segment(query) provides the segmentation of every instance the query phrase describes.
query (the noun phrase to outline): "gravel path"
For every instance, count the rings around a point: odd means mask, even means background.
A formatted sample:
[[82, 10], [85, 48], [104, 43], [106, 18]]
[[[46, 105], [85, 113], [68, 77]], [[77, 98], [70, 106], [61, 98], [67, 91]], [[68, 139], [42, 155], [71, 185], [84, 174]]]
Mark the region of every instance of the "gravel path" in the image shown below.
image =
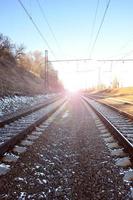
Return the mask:
[[34, 145], [30, 147], [28, 151], [21, 155], [18, 161], [14, 164], [12, 164], [12, 169], [8, 174], [0, 178], [0, 199], [14, 200], [19, 199], [19, 200], [32, 199], [39, 200], [37, 199], [58, 200], [127, 200], [132, 199], [128, 196], [129, 192], [129, 187], [123, 183], [122, 176], [120, 175], [119, 168], [115, 166], [111, 156], [100, 136], [93, 119], [90, 113], [87, 112], [81, 102], [77, 98], [71, 100], [67, 107], [67, 112], [57, 119], [55, 121], [35, 143]]

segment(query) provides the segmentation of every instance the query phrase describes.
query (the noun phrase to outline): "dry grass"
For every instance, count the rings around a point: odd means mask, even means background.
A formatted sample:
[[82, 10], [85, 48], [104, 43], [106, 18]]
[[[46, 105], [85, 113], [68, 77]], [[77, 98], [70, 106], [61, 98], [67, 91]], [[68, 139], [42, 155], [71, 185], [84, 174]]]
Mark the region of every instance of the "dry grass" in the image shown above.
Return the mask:
[[133, 95], [133, 87], [122, 87], [124, 88], [111, 89], [97, 90], [93, 91], [92, 94], [98, 94], [96, 95], [100, 94], [98, 95], [109, 96], [120, 96], [129, 95]]
[[131, 114], [133, 114], [133, 87], [127, 87], [125, 88], [113, 89], [101, 91], [97, 92], [99, 93], [94, 93], [100, 95], [100, 96], [104, 96], [103, 97], [100, 101], [104, 102], [115, 107]]

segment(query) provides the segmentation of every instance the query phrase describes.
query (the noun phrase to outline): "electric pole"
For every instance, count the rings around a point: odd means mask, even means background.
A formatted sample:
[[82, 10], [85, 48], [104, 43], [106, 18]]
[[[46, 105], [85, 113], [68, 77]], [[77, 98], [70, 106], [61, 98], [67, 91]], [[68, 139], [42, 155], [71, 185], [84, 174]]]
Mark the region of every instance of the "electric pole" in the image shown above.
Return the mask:
[[44, 79], [45, 85], [45, 90], [47, 93], [49, 88], [48, 81], [48, 50], [45, 50], [45, 72], [44, 77], [45, 75]]

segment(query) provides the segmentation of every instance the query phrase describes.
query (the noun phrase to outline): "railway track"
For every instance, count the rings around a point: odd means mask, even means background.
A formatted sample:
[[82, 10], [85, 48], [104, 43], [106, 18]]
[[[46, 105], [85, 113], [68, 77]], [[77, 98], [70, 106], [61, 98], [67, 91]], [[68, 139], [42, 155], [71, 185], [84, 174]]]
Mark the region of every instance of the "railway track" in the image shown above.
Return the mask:
[[91, 95], [91, 97], [97, 100], [103, 99], [107, 97], [108, 98], [114, 102], [126, 105], [133, 105], [133, 102], [128, 100], [125, 98], [121, 98], [109, 97], [105, 96], [105, 97], [101, 95], [102, 96], [98, 95]]
[[30, 107], [30, 108], [23, 109], [23, 112], [21, 109], [17, 111], [14, 113], [9, 114], [4, 116], [0, 119], [0, 127], [6, 126], [5, 125], [10, 123], [18, 119], [27, 115], [40, 109], [52, 103], [61, 98], [61, 96], [56, 96], [58, 97], [53, 98], [41, 103], [38, 104], [40, 105], [35, 105]]
[[129, 155], [131, 159], [132, 162], [133, 160], [133, 123], [132, 116], [129, 115], [125, 113], [123, 113], [115, 108], [115, 109], [107, 105], [101, 103], [94, 99], [82, 96], [82, 98], [85, 102], [91, 106], [91, 107], [99, 117], [104, 123], [105, 125], [110, 131], [118, 141], [118, 142], [124, 149]]
[[33, 107], [25, 112], [14, 114], [11, 118], [11, 116], [2, 120], [0, 123], [0, 156], [3, 156], [8, 150], [12, 148], [29, 134], [38, 126], [42, 123], [51, 115], [62, 105], [65, 103], [66, 99], [64, 98], [60, 98], [60, 100], [59, 97], [46, 102], [45, 103], [38, 106]]

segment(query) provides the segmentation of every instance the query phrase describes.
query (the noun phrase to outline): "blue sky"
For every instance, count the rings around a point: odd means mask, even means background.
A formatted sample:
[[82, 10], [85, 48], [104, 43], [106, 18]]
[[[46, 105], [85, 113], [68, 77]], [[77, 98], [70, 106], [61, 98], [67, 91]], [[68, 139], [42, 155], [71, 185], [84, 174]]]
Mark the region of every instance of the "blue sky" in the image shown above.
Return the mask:
[[[97, 2], [97, 0], [39, 0], [42, 7], [55, 35], [60, 47], [59, 50], [42, 15], [37, 4], [36, 0], [21, 0], [33, 18], [36, 23], [39, 27], [44, 36], [48, 42], [55, 55], [56, 59], [75, 58], [88, 58], [89, 56], [91, 47], [88, 45], [92, 44], [97, 32], [108, 0], [99, 0], [99, 4], [94, 31], [93, 37], [91, 37], [92, 26], [94, 18]], [[133, 52], [129, 52], [133, 50], [133, 0], [111, 0], [111, 1], [105, 20], [101, 30], [93, 52], [92, 54], [92, 58], [107, 58], [111, 57], [116, 58], [120, 58], [124, 57], [127, 58], [133, 56]], [[28, 51], [32, 51], [39, 50], [43, 51], [46, 49], [48, 49], [46, 45], [42, 40], [36, 31], [34, 27], [17, 0], [0, 0], [0, 32], [10, 37], [12, 41], [18, 44], [23, 43], [26, 47]], [[51, 54], [49, 51], [49, 59], [55, 59]], [[57, 66], [62, 66], [62, 63]], [[69, 64], [69, 70], [71, 67]], [[75, 62], [75, 67], [77, 64]], [[67, 69], [67, 63], [66, 66]]]
[[[90, 38], [92, 26], [93, 21], [97, 2], [97, 0], [39, 0], [41, 4], [47, 18], [54, 32], [60, 47], [60, 49], [57, 48], [56, 44], [42, 15], [37, 4], [36, 0], [21, 0], [33, 18], [50, 45], [56, 56], [56, 58], [66, 58], [88, 57], [90, 49], [89, 47], [90, 41], [94, 39], [100, 23], [105, 7], [107, 3], [107, 0], [100, 0], [96, 21], [94, 32], [94, 36]], [[94, 50], [92, 57], [97, 58], [102, 58], [122, 53], [132, 50], [133, 40], [133, 0], [112, 0], [106, 17]], [[47, 49], [47, 46], [45, 45], [28, 18], [19, 4], [17, 0], [0, 0], [0, 19], [1, 17], [0, 24], [0, 32], [10, 37], [14, 42], [18, 43], [24, 43], [28, 50], [42, 50]], [[131, 40], [124, 50], [120, 50], [121, 46], [130, 40]]]

